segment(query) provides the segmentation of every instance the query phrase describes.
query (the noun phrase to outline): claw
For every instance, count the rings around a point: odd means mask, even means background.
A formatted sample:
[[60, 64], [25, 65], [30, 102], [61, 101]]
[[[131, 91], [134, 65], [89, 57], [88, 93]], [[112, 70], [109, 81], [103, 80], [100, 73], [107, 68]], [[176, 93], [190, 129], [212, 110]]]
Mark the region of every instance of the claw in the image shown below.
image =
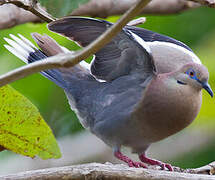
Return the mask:
[[147, 168], [143, 163], [139, 162], [133, 162], [134, 166], [134, 167], [139, 168], [143, 167], [141, 168]]
[[165, 166], [168, 170], [169, 168], [169, 171], [173, 171], [173, 167], [169, 164], [165, 164]]
[[146, 156], [145, 154], [141, 154], [139, 157], [140, 160], [145, 163], [152, 165], [156, 165], [160, 166], [162, 170], [165, 170], [166, 167], [169, 171], [173, 171], [173, 169], [171, 165], [169, 164], [163, 163], [163, 162], [152, 159], [151, 159], [147, 157]]
[[131, 159], [124, 155], [119, 151], [115, 151], [114, 153], [115, 157], [123, 161], [128, 164], [129, 167], [134, 167], [139, 168], [143, 167], [141, 168], [146, 168], [148, 167], [141, 162], [136, 162], [132, 160]]

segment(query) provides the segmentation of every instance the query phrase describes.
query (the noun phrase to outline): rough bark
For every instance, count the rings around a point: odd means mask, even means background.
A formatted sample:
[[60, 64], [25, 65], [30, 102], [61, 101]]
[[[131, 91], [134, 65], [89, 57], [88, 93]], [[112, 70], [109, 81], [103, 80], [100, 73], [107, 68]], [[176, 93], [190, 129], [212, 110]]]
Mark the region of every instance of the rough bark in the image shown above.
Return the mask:
[[215, 8], [215, 0], [190, 0], [196, 2], [203, 5], [213, 8]]
[[30, 180], [28, 179], [35, 180], [39, 179], [48, 180], [57, 180], [61, 179], [80, 180], [96, 180], [100, 179], [105, 180], [162, 180], [195, 180], [199, 179], [204, 180], [211, 180], [215, 178], [214, 176], [210, 175], [195, 174], [178, 172], [172, 172], [148, 169], [138, 168], [130, 168], [124, 165], [113, 165], [109, 163], [104, 164], [94, 163], [79, 165], [72, 166], [62, 167], [46, 169], [31, 171], [3, 176], [0, 176], [0, 179], [4, 180], [8, 179], [13, 180]]
[[[37, 22], [41, 20], [37, 15], [35, 10], [32, 14], [33, 9], [29, 6], [32, 4], [27, 1], [21, 0], [0, 0], [0, 4], [4, 4], [5, 5], [0, 6], [0, 17], [4, 17], [0, 21], [0, 29], [4, 29], [28, 22]], [[117, 15], [125, 13], [129, 8], [137, 2], [137, 0], [129, 1], [131, 0], [90, 0], [89, 3], [83, 5], [73, 12], [72, 15], [78, 15], [80, 16], [85, 15], [93, 17], [97, 16], [98, 17], [107, 17], [113, 15]], [[195, 8], [200, 6], [200, 4], [192, 2], [185, 0], [165, 0], [165, 4], [162, 0], [153, 0], [147, 7], [143, 9], [142, 14], [169, 14], [178, 13], [188, 9]], [[37, 8], [40, 6], [36, 6], [33, 8]], [[194, 0], [197, 1], [204, 1], [202, 0]], [[49, 18], [44, 21], [49, 21]], [[13, 3], [11, 4], [5, 4], [6, 3]], [[210, 0], [204, 0], [208, 2]], [[203, 3], [206, 4], [208, 3]]]
[[[74, 15], [86, 15], [94, 17], [107, 17], [111, 15], [117, 15], [122, 14], [127, 10], [134, 4], [138, 1], [136, 0], [131, 1], [129, 0], [91, 0], [87, 3], [82, 5], [71, 14]], [[148, 4], [147, 7], [143, 8], [142, 13], [143, 14], [169, 14], [178, 13], [191, 8], [195, 8], [200, 6], [200, 4], [186, 0], [164, 0], [166, 1], [160, 0], [154, 0]]]
[[4, 29], [8, 28], [21, 24], [28, 22], [41, 22], [41, 20], [35, 15], [30, 12], [23, 9], [19, 8], [16, 6], [12, 4], [5, 4], [1, 6], [0, 7], [0, 29]]
[[[131, 1], [129, 0], [90, 0], [89, 2], [81, 6], [72, 13], [72, 15], [85, 16], [83, 15], [94, 17], [107, 17], [113, 15], [119, 15], [124, 13], [133, 5], [138, 1], [136, 0]], [[186, 10], [196, 8], [202, 6], [200, 5], [204, 5], [215, 8], [215, 0], [164, 0], [166, 1], [160, 0], [154, 0], [146, 7], [142, 9], [142, 14], [173, 14], [182, 12]], [[21, 24], [28, 22], [36, 22], [40, 21], [40, 18], [36, 16], [31, 13], [17, 7], [13, 5], [4, 5], [0, 7], [0, 16], [5, 18], [1, 18], [0, 23], [0, 29], [10, 28], [16, 25]], [[20, 7], [32, 11], [32, 8], [29, 6], [33, 3], [25, 3], [29, 1], [19, 0], [0, 0], [0, 4], [11, 3], [15, 4]], [[34, 6], [37, 7], [39, 6]]]

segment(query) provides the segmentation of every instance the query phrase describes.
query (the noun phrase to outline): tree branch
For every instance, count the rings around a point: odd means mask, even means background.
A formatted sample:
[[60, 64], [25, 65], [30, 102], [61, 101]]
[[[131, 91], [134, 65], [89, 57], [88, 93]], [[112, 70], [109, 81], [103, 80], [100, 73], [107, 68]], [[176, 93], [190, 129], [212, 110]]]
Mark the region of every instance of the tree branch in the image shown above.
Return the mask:
[[12, 4], [5, 4], [1, 6], [0, 7], [0, 29], [4, 29], [8, 28], [21, 24], [28, 22], [41, 22], [41, 19], [39, 18], [35, 15], [31, 13], [30, 12], [23, 9], [19, 8], [16, 6]]
[[[190, 180], [198, 180], [196, 179], [207, 180], [214, 179], [214, 176], [187, 173], [188, 169], [183, 173], [175, 172], [162, 171], [149, 169], [137, 168], [130, 168], [124, 165], [119, 164], [117, 165], [113, 165], [110, 163], [103, 164], [95, 163], [91, 163], [89, 164], [77, 165], [73, 166], [61, 167], [46, 169], [30, 171], [3, 176], [0, 176], [0, 179], [21, 180], [29, 180], [27, 179], [35, 180], [40, 179], [49, 180], [47, 179], [54, 180], [62, 179], [79, 180], [86, 179], [95, 180], [99, 179], [106, 180], [153, 180], [159, 179], [172, 180], [179, 180], [183, 179]], [[214, 169], [214, 167], [210, 167], [210, 169]], [[192, 170], [189, 171], [192, 173]]]
[[[101, 0], [99, 1], [95, 0], [91, 0], [87, 3], [82, 5], [77, 9], [72, 12], [72, 15], [85, 15], [95, 17], [107, 17], [113, 15], [118, 15], [124, 13], [130, 7], [134, 4], [135, 4], [137, 0], [130, 1], [126, 0]], [[160, 0], [152, 0], [147, 6], [142, 9], [141, 13], [144, 14], [172, 14], [182, 12], [186, 10], [195, 8], [199, 7], [203, 5], [210, 7], [215, 8], [215, 1], [213, 0], [164, 0], [166, 1]]]
[[129, 9], [120, 19], [120, 20], [105, 32], [89, 45], [82, 50], [78, 51], [74, 54], [69, 53], [65, 54], [62, 54], [45, 59], [42, 61], [38, 61], [16, 69], [1, 76], [0, 77], [0, 86], [2, 86], [27, 76], [34, 73], [44, 70], [53, 68], [66, 67], [71, 67], [78, 63], [82, 60], [85, 59], [91, 55], [94, 54], [106, 44], [111, 41], [111, 40], [127, 23], [141, 11], [142, 7], [144, 7], [152, 0], [139, 0], [136, 4]]
[[189, 0], [195, 2], [196, 2], [202, 5], [209, 6], [207, 7], [215, 8], [215, 0]]
[[[107, 17], [113, 15], [117, 15], [122, 14], [133, 5], [138, 1], [136, 0], [131, 1], [125, 0], [98, 0], [100, 1], [95, 0], [91, 0], [87, 3], [82, 5], [77, 9], [72, 12], [72, 15], [86, 15], [94, 17]], [[153, 0], [144, 8], [141, 11], [142, 14], [169, 14], [178, 13], [184, 11], [188, 9], [199, 7], [200, 5], [196, 3], [188, 1], [189, 0], [164, 0], [166, 1], [160, 0]]]
[[56, 19], [53, 17], [44, 10], [37, 1], [38, 0], [0, 0], [0, 5], [9, 4], [13, 4], [20, 8], [24, 9], [31, 12], [35, 15], [37, 16], [46, 22], [50, 22]]
[[128, 22], [127, 25], [130, 26], [136, 26], [142, 24], [144, 24], [146, 22], [146, 18], [145, 17], [141, 17], [136, 19], [135, 19]]
[[[3, 29], [27, 22], [36, 22], [42, 19], [47, 22], [50, 22], [55, 19], [43, 10], [38, 3], [35, 3], [35, 0], [0, 0], [0, 4], [8, 4], [8, 3], [16, 5], [16, 6], [32, 12], [27, 14], [24, 10], [16, 8], [16, 9], [12, 6], [2, 6], [0, 10], [0, 17], [7, 17], [0, 20], [0, 29]], [[125, 0], [90, 0], [89, 2], [81, 6], [72, 13], [72, 15], [85, 16], [83, 15], [94, 17], [107, 17], [113, 15], [119, 15], [124, 13], [132, 6], [138, 1], [136, 0], [131, 1]], [[200, 5], [204, 5], [215, 8], [215, 4], [214, 0], [165, 0], [165, 2], [162, 0], [154, 0], [146, 6], [148, 7], [143, 8], [141, 12], [143, 14], [173, 14], [185, 11], [186, 10], [196, 8], [202, 6]]]

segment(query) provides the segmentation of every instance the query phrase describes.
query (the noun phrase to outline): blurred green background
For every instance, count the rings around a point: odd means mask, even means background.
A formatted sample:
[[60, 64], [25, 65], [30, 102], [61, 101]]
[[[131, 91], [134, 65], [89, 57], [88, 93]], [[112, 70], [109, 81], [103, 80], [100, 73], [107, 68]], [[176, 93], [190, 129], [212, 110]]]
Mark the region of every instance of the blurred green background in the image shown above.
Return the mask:
[[[197, 55], [208, 68], [210, 73], [210, 82], [212, 89], [215, 89], [215, 64], [214, 60], [215, 48], [215, 10], [208, 8], [198, 8], [200, 9], [190, 10], [181, 14], [164, 16], [146, 16], [147, 20], [145, 24], [141, 25], [141, 27], [167, 35], [181, 41], [190, 46]], [[63, 91], [53, 83], [38, 73], [12, 83], [12, 86], [32, 101], [39, 109], [45, 120], [48, 122], [57, 138], [83, 130], [74, 113], [70, 109]], [[5, 30], [1, 30], [0, 37], [0, 73], [2, 74], [17, 67], [24, 65], [20, 60], [6, 50], [2, 45], [7, 43], [3, 39], [3, 37], [8, 37], [10, 33], [15, 35], [19, 33], [33, 41], [30, 35], [33, 32], [37, 32], [43, 34], [45, 33], [49, 35], [62, 45], [72, 50], [78, 49], [77, 45], [63, 37], [48, 31], [45, 24], [33, 24], [29, 23], [29, 24], [20, 25], [10, 29]], [[198, 167], [215, 160], [215, 143], [203, 148], [201, 152], [195, 150], [184, 156], [168, 161], [173, 164], [182, 167]], [[208, 127], [209, 131], [215, 131], [215, 123], [214, 119], [215, 115], [215, 106], [214, 99], [211, 99], [207, 93], [203, 92], [203, 102], [201, 111], [194, 123], [191, 126], [191, 128], [198, 128], [204, 126]], [[120, 17], [115, 16], [113, 17], [109, 17], [107, 20], [114, 22]]]

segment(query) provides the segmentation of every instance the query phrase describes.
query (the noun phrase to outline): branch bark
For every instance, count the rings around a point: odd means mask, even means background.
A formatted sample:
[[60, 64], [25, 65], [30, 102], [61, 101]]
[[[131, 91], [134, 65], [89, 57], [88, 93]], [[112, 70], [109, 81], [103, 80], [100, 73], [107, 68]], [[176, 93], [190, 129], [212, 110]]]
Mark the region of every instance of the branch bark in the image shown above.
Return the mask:
[[[0, 7], [0, 17], [7, 17], [0, 20], [0, 29], [10, 28], [11, 27], [28, 22], [38, 22], [42, 19], [47, 22], [51, 22], [54, 18], [50, 16], [41, 8], [39, 4], [34, 4], [34, 6], [32, 9], [32, 3], [27, 3], [35, 1], [15, 0], [0, 0], [0, 5], [8, 3], [15, 4], [13, 5], [5, 5]], [[81, 6], [71, 14], [74, 15], [83, 16], [83, 15], [95, 17], [95, 16], [100, 17], [105, 17], [113, 15], [117, 15], [125, 13], [127, 10], [137, 2], [137, 0], [132, 1], [124, 0], [102, 0], [98, 1], [96, 0], [92, 0], [86, 4]], [[200, 4], [192, 2], [189, 2], [185, 0], [166, 0], [164, 4], [161, 0], [153, 0], [147, 7], [143, 9], [142, 14], [172, 14], [181, 12], [190, 9], [195, 8], [200, 6]], [[207, 2], [210, 0], [193, 0], [200, 3], [204, 5], [208, 5], [208, 3], [203, 2], [205, 1]], [[16, 8], [18, 7], [23, 8], [23, 9]], [[31, 12], [24, 11], [26, 10]]]
[[20, 8], [12, 4], [5, 4], [1, 6], [0, 7], [0, 29], [4, 29], [8, 28], [21, 24], [23, 24], [27, 22], [41, 22], [41, 19], [39, 18], [35, 15], [31, 13], [30, 12]]
[[[128, 0], [101, 0], [99, 1], [95, 0], [91, 0], [87, 3], [82, 5], [77, 9], [73, 11], [72, 15], [85, 15], [95, 17], [107, 17], [113, 15], [118, 15], [124, 13], [130, 7], [134, 4], [135, 4], [137, 0], [130, 1]], [[207, 6], [213, 8], [215, 8], [215, 1], [213, 0], [164, 0], [166, 1], [160, 0], [152, 0], [147, 6], [142, 9], [141, 13], [144, 14], [172, 14], [182, 12], [186, 10], [196, 8], [201, 6], [202, 5]]]
[[0, 0], [0, 5], [9, 4], [13, 4], [20, 8], [21, 8], [30, 12], [46, 22], [50, 22], [56, 19], [53, 17], [44, 10], [37, 1], [38, 0]]
[[180, 172], [173, 172], [154, 170], [150, 169], [136, 168], [130, 168], [124, 165], [119, 164], [117, 165], [113, 165], [110, 163], [103, 164], [95, 163], [88, 164], [78, 165], [73, 166], [61, 167], [31, 171], [3, 176], [0, 176], [0, 179], [21, 180], [29, 180], [27, 179], [35, 180], [39, 179], [50, 180], [66, 179], [75, 180], [80, 180], [84, 179], [97, 180], [97, 179], [108, 180], [159, 180], [163, 179], [168, 180], [179, 180], [183, 179], [190, 180], [198, 180], [196, 179], [207, 180], [214, 179], [214, 176], [195, 174], [188, 173]]
[[[39, 4], [36, 3], [35, 2], [32, 9], [32, 3], [28, 2], [34, 2], [34, 0], [29, 1], [23, 0], [0, 0], [0, 5], [3, 4], [10, 3], [16, 5], [17, 7], [10, 5], [5, 5], [0, 8], [0, 16], [5, 18], [0, 19], [0, 29], [10, 28], [16, 25], [21, 24], [28, 22], [37, 22], [42, 20], [49, 22], [55, 19], [48, 14], [41, 8]], [[71, 14], [74, 15], [80, 16], [103, 17], [107, 17], [113, 15], [119, 15], [124, 13], [132, 6], [138, 1], [136, 0], [131, 1], [127, 0], [101, 0], [99, 1], [95, 0], [91, 0], [86, 4], [82, 5]], [[215, 0], [166, 0], [163, 3], [163, 0], [154, 0], [146, 6], [141, 12], [141, 14], [173, 14], [182, 12], [186, 10], [196, 8], [204, 5], [215, 8]], [[16, 8], [18, 7], [23, 8], [23, 9]], [[24, 11], [26, 10], [31, 12]]]
[[207, 7], [215, 8], [215, 0], [189, 0], [195, 2], [196, 2], [202, 5], [209, 6]]
[[[126, 11], [133, 5], [138, 1], [136, 0], [131, 1], [127, 0], [98, 0], [100, 1], [95, 0], [91, 0], [87, 3], [82, 5], [77, 9], [73, 11], [72, 15], [86, 15], [94, 17], [102, 17], [104, 18], [113, 15], [117, 15], [122, 14]], [[186, 0], [164, 0], [166, 1], [160, 0], [152, 0], [146, 7], [142, 9], [141, 14], [169, 14], [178, 13], [186, 10], [189, 9], [195, 8], [200, 6], [200, 4]]]

